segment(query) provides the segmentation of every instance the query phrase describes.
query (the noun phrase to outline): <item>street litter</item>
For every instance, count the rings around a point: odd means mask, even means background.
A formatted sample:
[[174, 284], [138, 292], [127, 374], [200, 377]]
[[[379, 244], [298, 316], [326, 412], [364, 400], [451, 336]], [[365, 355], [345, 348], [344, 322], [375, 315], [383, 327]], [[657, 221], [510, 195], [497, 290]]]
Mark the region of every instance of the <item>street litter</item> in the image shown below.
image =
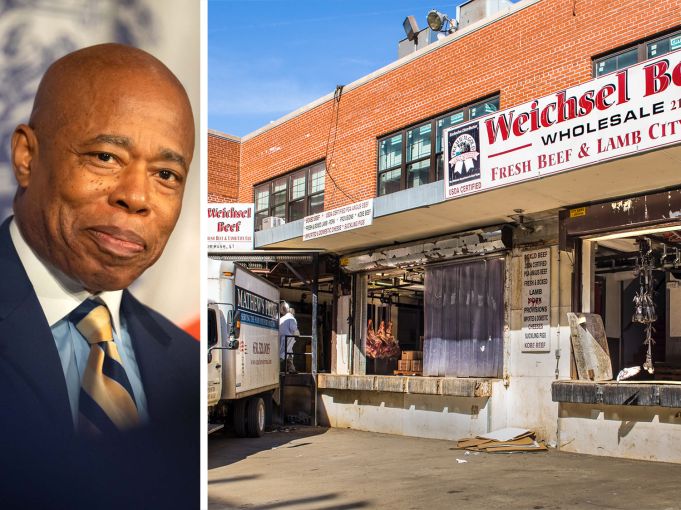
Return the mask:
[[457, 458], [456, 460], [458, 464], [466, 463], [469, 461]]
[[547, 447], [543, 443], [536, 441], [534, 432], [526, 429], [514, 428], [505, 428], [489, 433], [470, 438], [463, 438], [458, 440], [457, 445], [458, 448], [476, 452], [497, 453], [531, 452], [540, 451], [547, 451]]

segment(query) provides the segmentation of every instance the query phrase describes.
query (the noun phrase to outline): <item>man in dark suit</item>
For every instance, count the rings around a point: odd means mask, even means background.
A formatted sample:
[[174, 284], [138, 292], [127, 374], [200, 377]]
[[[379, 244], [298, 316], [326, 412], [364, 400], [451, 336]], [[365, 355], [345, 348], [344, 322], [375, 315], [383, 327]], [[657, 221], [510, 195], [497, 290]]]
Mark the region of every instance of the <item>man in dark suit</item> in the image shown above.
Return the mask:
[[[185, 90], [175, 76], [159, 61], [143, 51], [122, 45], [106, 44], [75, 51], [52, 64], [41, 81], [28, 124], [18, 125], [12, 139], [12, 164], [18, 186], [14, 201], [14, 216], [0, 226], [0, 450], [4, 456], [0, 473], [0, 497], [4, 507], [45, 508], [197, 508], [199, 504], [199, 343], [158, 314], [139, 302], [125, 289], [159, 258], [178, 218], [187, 174], [194, 150], [194, 119]], [[96, 327], [87, 324], [95, 315], [99, 318]]]

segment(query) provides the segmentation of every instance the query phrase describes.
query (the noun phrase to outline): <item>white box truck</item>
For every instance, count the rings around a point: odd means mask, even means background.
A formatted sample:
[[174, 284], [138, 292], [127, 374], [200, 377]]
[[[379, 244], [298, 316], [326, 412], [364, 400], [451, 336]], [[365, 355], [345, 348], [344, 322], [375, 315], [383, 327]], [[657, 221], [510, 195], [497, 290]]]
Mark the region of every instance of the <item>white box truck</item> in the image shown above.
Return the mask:
[[208, 365], [207, 372], [209, 433], [231, 423], [237, 436], [261, 437], [270, 418], [273, 397], [278, 399], [279, 379], [279, 289], [264, 278], [258, 276], [239, 264], [231, 261], [208, 259]]

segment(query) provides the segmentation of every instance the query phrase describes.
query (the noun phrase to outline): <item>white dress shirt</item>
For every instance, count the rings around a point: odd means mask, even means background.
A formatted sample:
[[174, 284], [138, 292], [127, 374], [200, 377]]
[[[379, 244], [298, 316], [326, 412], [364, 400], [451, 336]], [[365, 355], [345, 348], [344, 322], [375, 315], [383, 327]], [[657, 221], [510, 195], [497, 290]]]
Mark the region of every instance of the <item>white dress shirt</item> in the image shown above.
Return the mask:
[[25, 241], [14, 218], [10, 224], [10, 236], [22, 264], [37, 296], [38, 300], [53, 334], [64, 372], [74, 423], [77, 423], [80, 386], [90, 350], [89, 344], [71, 322], [67, 320], [68, 315], [85, 300], [91, 297], [96, 297], [105, 303], [111, 315], [115, 341], [127, 376], [131, 384], [140, 417], [145, 422], [148, 418], [146, 397], [143, 388], [139, 369], [125, 321], [121, 321], [120, 310], [122, 290], [101, 292], [95, 295], [91, 294], [79, 284], [39, 257]]

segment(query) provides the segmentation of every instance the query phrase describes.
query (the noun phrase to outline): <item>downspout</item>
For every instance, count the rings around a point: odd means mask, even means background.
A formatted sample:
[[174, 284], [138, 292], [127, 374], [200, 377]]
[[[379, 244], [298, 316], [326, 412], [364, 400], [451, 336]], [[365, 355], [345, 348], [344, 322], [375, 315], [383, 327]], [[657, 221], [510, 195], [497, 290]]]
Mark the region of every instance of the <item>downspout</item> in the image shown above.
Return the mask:
[[560, 333], [561, 327], [561, 294], [562, 296], [561, 277], [562, 270], [561, 263], [561, 251], [559, 246], [558, 249], [557, 259], [558, 273], [558, 312], [557, 335], [557, 347], [555, 350], [556, 364], [555, 375], [555, 379], [558, 380], [560, 375], [559, 364], [561, 353]]
[[[559, 364], [561, 352], [560, 334], [561, 324], [560, 320], [562, 307], [561, 297], [562, 293], [561, 278], [562, 271], [561, 260], [561, 253], [560, 246], [558, 246], [558, 317], [557, 340], [557, 347], [555, 351], [556, 361], [555, 379], [558, 380], [560, 373], [559, 368]], [[560, 451], [561, 436], [560, 405], [558, 402], [558, 411], [556, 419], [556, 449]]]
[[348, 354], [348, 374], [350, 375], [354, 374], [354, 346], [356, 335], [356, 317], [357, 313], [356, 309], [357, 281], [356, 274], [351, 275], [352, 280], [351, 287], [351, 301], [349, 305], [351, 323], [349, 324], [348, 331], [348, 340], [347, 344]]

